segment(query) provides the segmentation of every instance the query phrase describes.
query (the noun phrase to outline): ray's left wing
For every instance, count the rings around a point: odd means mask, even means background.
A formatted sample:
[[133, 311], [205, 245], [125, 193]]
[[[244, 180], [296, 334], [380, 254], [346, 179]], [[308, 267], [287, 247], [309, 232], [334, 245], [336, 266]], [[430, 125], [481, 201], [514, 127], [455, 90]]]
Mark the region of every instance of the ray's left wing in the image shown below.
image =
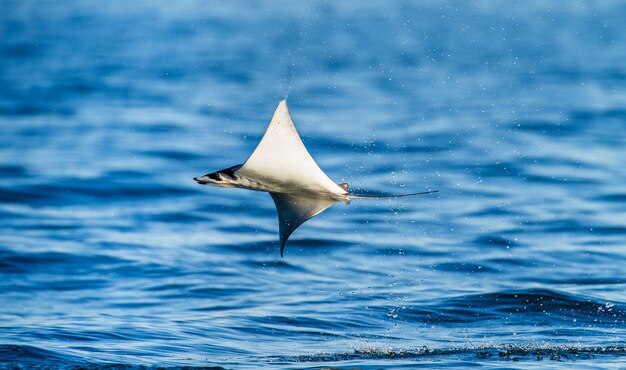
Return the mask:
[[321, 170], [304, 145], [296, 129], [288, 110], [287, 104], [284, 99], [278, 105], [263, 137], [253, 153], [236, 173], [241, 176], [246, 177], [262, 184], [277, 192], [286, 193], [304, 191], [314, 193], [339, 194], [344, 195], [348, 193], [334, 182]]
[[331, 197], [317, 196], [312, 194], [306, 193], [288, 194], [290, 193], [277, 193], [269, 192], [276, 206], [279, 222], [280, 246], [280, 254], [283, 258], [285, 244], [290, 235], [304, 222], [322, 212], [339, 201]]

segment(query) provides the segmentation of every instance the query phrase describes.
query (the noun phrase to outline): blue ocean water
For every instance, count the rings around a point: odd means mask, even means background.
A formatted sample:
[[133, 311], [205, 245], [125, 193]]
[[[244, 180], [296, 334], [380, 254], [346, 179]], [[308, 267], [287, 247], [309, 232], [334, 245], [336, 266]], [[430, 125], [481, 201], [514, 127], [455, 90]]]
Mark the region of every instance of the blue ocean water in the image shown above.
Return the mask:
[[[420, 2], [329, 2], [77, 1], [51, 2], [7, 0], [0, 4], [0, 368], [61, 368], [214, 366], [228, 368], [443, 368], [480, 366], [484, 368], [626, 368], [626, 3], [620, 1]], [[356, 201], [337, 205], [297, 229], [287, 246], [284, 259], [278, 256], [276, 211], [268, 194], [197, 186], [192, 177], [243, 162], [256, 146], [279, 99], [287, 98], [296, 124], [311, 154], [335, 182], [348, 182], [352, 189], [395, 193], [438, 189], [439, 193], [416, 198]]]

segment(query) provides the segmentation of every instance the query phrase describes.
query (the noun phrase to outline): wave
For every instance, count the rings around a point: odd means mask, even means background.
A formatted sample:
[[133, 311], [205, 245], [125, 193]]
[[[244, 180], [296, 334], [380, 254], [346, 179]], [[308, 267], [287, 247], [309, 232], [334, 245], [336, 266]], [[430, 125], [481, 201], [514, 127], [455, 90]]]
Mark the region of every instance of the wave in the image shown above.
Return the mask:
[[52, 351], [29, 345], [16, 345], [6, 344], [0, 346], [0, 369], [7, 368], [58, 368], [65, 364], [72, 363], [77, 366], [80, 360], [73, 356]]
[[512, 344], [473, 346], [432, 349], [425, 347], [417, 349], [404, 349], [398, 350], [390, 348], [370, 347], [363, 347], [355, 348], [353, 352], [335, 353], [322, 353], [310, 355], [268, 357], [267, 362], [289, 362], [296, 363], [319, 362], [333, 362], [363, 360], [376, 360], [409, 359], [416, 361], [449, 360], [511, 360], [515, 361], [542, 360], [564, 361], [569, 360], [593, 359], [599, 356], [626, 356], [626, 346], [622, 343], [608, 346], [558, 345], [534, 345]]
[[454, 297], [428, 304], [407, 307], [398, 313], [399, 317], [410, 322], [423, 322], [443, 324], [476, 323], [486, 320], [490, 321], [500, 318], [511, 323], [519, 321], [520, 325], [529, 320], [549, 319], [552, 324], [559, 322], [568, 323], [575, 319], [579, 324], [586, 323], [596, 325], [603, 323], [611, 326], [617, 323], [624, 323], [626, 319], [626, 310], [623, 302], [605, 302], [580, 295], [576, 295], [544, 289], [524, 289], [526, 290], [496, 292], [481, 294], [473, 294]]
[[[474, 363], [494, 361], [513, 361], [517, 362], [532, 361], [556, 361], [560, 362], [588, 360], [619, 361], [626, 355], [626, 343], [616, 343], [611, 345], [601, 346], [591, 346], [563, 344], [491, 344], [475, 346], [466, 346], [443, 348], [432, 348], [424, 347], [413, 349], [396, 349], [386, 346], [381, 347], [364, 345], [358, 346], [350, 352], [326, 352], [307, 355], [283, 356], [269, 356], [250, 359], [253, 363], [270, 365], [274, 364], [282, 366], [287, 364], [330, 363], [341, 366], [343, 362], [349, 362], [353, 366], [360, 361], [376, 361], [382, 360], [393, 361], [410, 360], [415, 363], [423, 362], [468, 361]], [[176, 365], [172, 366], [125, 363], [100, 363], [71, 355], [27, 345], [9, 345], [0, 345], [0, 369], [30, 368], [45, 369], [191, 369], [224, 369], [220, 366], [210, 366], [209, 358], [207, 366], [198, 366]], [[387, 366], [393, 366], [393, 362], [386, 362]], [[222, 361], [229, 362], [228, 358]]]

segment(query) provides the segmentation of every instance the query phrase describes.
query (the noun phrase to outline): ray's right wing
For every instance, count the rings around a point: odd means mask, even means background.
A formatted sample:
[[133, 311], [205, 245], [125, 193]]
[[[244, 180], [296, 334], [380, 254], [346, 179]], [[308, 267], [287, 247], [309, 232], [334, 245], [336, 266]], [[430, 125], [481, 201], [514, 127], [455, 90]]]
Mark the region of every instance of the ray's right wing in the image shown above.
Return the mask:
[[280, 240], [280, 254], [283, 258], [285, 244], [290, 235], [304, 222], [322, 212], [339, 201], [330, 197], [317, 196], [306, 193], [291, 194], [285, 193], [277, 193], [269, 192], [275, 203], [278, 215]]

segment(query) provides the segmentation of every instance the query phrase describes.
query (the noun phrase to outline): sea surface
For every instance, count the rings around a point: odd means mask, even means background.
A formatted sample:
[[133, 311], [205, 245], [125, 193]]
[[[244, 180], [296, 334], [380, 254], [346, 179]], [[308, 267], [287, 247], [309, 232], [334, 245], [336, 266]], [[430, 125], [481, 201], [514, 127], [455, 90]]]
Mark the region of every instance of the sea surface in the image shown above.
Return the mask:
[[[187, 367], [291, 369], [351, 368], [626, 369], [626, 2], [618, 1], [327, 2], [323, 1], [5, 1], [0, 2], [0, 368], [103, 368], [117, 369]], [[257, 145], [279, 100], [285, 98], [307, 148], [334, 182], [348, 182], [355, 192], [400, 193], [439, 190], [434, 194], [411, 198], [354, 200], [349, 206], [340, 203], [297, 229], [286, 246], [284, 259], [279, 257], [276, 209], [269, 195], [259, 192], [198, 186], [191, 178], [243, 162]]]

